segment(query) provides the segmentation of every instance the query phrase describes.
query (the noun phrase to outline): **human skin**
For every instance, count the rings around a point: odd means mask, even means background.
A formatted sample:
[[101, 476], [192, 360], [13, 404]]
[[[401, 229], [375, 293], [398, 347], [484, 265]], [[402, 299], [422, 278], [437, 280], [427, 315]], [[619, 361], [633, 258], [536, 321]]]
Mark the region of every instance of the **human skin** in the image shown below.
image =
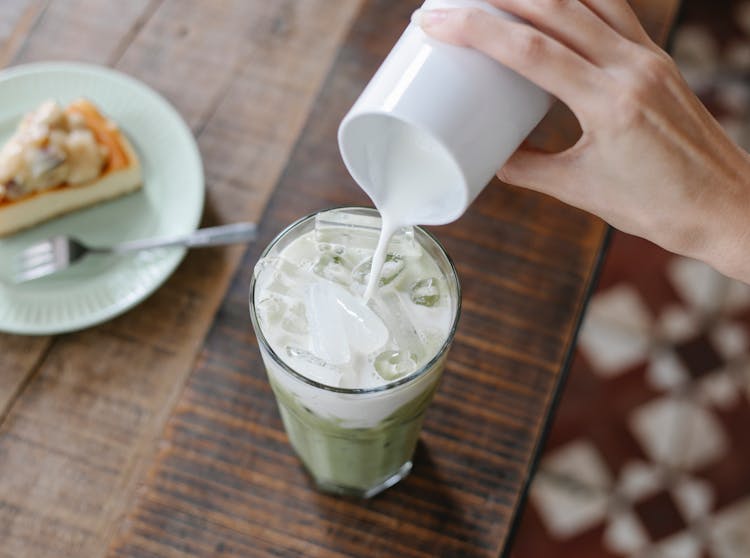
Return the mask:
[[560, 153], [545, 153], [522, 147], [497, 174], [502, 181], [542, 192], [601, 217], [616, 228], [646, 238], [668, 250], [705, 261], [724, 274], [750, 283], [750, 155], [735, 144], [691, 91], [671, 58], [650, 39], [626, 0], [488, 0], [493, 5], [529, 23], [512, 22], [478, 9], [417, 10], [413, 18], [428, 34], [439, 40], [480, 50], [556, 96], [574, 112], [583, 130], [576, 145]]

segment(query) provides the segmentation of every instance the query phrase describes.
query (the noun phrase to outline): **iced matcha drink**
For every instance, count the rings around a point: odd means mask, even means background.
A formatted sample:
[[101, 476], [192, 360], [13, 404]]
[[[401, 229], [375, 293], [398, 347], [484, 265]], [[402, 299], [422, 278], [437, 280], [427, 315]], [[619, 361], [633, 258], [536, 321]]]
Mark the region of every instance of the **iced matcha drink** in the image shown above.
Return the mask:
[[320, 489], [367, 498], [396, 483], [409, 472], [423, 417], [437, 387], [459, 315], [460, 292], [455, 270], [448, 256], [434, 238], [418, 227], [400, 230], [389, 242], [387, 259], [373, 296], [365, 302], [364, 295], [381, 223], [375, 210], [345, 207], [308, 216], [290, 226], [269, 245], [256, 266], [250, 294], [251, 315], [266, 369], [291, 443]]

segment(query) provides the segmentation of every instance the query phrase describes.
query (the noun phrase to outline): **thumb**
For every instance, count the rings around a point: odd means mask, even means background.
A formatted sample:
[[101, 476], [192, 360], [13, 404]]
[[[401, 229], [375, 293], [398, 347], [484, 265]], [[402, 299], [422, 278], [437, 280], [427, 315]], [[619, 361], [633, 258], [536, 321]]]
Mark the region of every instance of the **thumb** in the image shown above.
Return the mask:
[[534, 190], [560, 198], [560, 187], [565, 175], [570, 172], [570, 162], [564, 153], [549, 153], [527, 147], [520, 147], [497, 173], [498, 178], [504, 182]]

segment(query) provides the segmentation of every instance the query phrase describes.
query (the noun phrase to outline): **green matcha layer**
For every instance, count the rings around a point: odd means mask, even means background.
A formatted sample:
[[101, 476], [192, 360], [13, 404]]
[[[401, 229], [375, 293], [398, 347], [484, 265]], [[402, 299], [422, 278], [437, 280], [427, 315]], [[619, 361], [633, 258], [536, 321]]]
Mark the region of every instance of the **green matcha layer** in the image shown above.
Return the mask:
[[438, 384], [437, 380], [417, 397], [371, 428], [347, 428], [342, 426], [340, 421], [319, 416], [300, 403], [298, 399], [279, 386], [277, 382], [271, 381], [285, 427], [292, 445], [315, 480], [322, 488], [337, 489], [342, 492], [365, 493], [382, 484], [401, 470], [404, 465], [411, 460], [418, 438], [424, 414]]

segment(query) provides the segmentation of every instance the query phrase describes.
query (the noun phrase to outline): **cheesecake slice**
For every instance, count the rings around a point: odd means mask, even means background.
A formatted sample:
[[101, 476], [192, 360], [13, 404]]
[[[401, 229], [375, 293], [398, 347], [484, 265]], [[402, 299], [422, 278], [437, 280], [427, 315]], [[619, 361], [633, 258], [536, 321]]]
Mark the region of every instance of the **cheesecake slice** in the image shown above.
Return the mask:
[[104, 116], [90, 101], [83, 99], [73, 102], [64, 108], [54, 101], [46, 101], [35, 110], [25, 115], [14, 134], [0, 150], [0, 236], [5, 236], [63, 214], [132, 192], [140, 188], [142, 183], [140, 162], [132, 146], [114, 122]]

